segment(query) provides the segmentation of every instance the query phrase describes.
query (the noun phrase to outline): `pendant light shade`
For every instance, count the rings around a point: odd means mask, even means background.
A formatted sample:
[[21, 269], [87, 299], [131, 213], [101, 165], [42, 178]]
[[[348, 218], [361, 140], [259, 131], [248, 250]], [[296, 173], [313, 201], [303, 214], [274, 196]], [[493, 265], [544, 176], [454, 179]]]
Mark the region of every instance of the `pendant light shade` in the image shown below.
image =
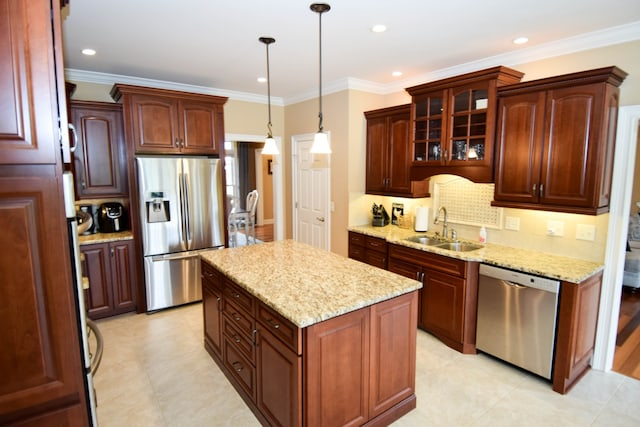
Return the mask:
[[267, 76], [268, 98], [268, 122], [267, 127], [268, 131], [267, 135], [263, 149], [261, 153], [263, 155], [278, 155], [279, 153], [276, 143], [272, 135], [271, 111], [270, 92], [270, 81], [269, 58], [269, 45], [275, 42], [275, 39], [270, 37], [260, 37], [259, 41], [265, 44], [266, 48], [267, 68]]
[[330, 10], [330, 5], [323, 3], [315, 3], [310, 5], [310, 9], [314, 12], [318, 13], [319, 19], [319, 112], [318, 116], [319, 120], [318, 131], [315, 135], [313, 144], [310, 150], [311, 153], [330, 154], [331, 150], [328, 139], [328, 135], [323, 132], [322, 94], [322, 13], [326, 12]]

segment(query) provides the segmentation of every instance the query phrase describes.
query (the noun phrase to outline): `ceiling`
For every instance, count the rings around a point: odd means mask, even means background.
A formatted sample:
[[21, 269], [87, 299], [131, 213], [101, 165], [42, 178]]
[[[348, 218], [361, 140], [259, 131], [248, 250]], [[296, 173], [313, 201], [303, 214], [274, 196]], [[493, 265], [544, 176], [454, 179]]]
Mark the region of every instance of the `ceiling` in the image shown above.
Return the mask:
[[[276, 0], [223, 1], [217, 0], [118, 0], [102, 1], [74, 0], [63, 14], [63, 38], [66, 71], [87, 80], [122, 80], [123, 76], [150, 79], [148, 86], [161, 86], [161, 81], [212, 89], [225, 95], [266, 95], [266, 84], [257, 82], [258, 76], [266, 76], [266, 49], [258, 37], [273, 36], [277, 41], [269, 47], [271, 83], [271, 93], [276, 102], [288, 103], [318, 95], [318, 14], [308, 9], [312, 1]], [[558, 46], [578, 50], [619, 41], [640, 39], [640, 0], [538, 0], [534, 1], [492, 0], [482, 2], [474, 0], [427, 1], [407, 0], [379, 1], [352, 0], [339, 2], [332, 0], [330, 11], [322, 14], [323, 91], [354, 86], [370, 88], [372, 92], [387, 93], [438, 78], [495, 65], [515, 65], [531, 58], [558, 54]], [[374, 34], [370, 28], [375, 24], [386, 24], [388, 31]], [[529, 43], [518, 46], [511, 41], [517, 36], [528, 36]], [[98, 52], [91, 57], [80, 54], [88, 46]], [[403, 72], [402, 77], [391, 77], [395, 69]]]

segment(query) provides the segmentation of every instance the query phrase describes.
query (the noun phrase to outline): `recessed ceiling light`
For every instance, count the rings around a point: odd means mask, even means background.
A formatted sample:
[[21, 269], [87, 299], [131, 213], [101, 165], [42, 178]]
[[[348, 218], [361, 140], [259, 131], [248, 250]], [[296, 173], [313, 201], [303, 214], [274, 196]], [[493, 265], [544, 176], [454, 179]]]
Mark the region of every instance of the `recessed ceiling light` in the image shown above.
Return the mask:
[[528, 42], [528, 38], [526, 37], [517, 37], [519, 38], [515, 38], [513, 41], [514, 44], [518, 44], [518, 45], [527, 43]]
[[82, 50], [82, 54], [89, 56], [92, 56], [96, 54], [96, 51], [93, 49], [87, 48]]
[[378, 33], [381, 33], [386, 31], [387, 29], [386, 25], [382, 24], [376, 24], [378, 25], [374, 25], [371, 29], [371, 31]]
[[404, 74], [400, 71], [393, 71], [392, 74], [393, 77], [399, 77], [403, 75]]
[[267, 78], [263, 77], [258, 77], [257, 80], [259, 83], [265, 83], [267, 82]]

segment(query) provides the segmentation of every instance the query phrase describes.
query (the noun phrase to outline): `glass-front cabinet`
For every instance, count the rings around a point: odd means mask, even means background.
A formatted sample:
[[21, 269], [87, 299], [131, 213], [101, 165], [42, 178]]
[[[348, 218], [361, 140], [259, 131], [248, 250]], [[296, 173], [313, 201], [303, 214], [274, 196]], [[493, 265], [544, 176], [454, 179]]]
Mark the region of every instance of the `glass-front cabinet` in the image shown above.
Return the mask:
[[463, 176], [476, 182], [493, 182], [493, 148], [497, 102], [497, 86], [520, 82], [523, 73], [504, 67], [495, 67], [490, 69], [446, 79], [409, 88], [406, 90], [412, 95], [412, 108], [411, 179], [416, 180], [424, 179], [437, 174], [448, 173]]

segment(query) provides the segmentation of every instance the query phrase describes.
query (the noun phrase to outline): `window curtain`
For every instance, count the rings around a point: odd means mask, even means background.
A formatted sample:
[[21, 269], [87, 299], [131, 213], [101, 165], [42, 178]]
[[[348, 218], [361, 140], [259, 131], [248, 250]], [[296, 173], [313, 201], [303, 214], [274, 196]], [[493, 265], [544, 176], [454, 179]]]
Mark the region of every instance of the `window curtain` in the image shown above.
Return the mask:
[[239, 183], [239, 206], [246, 210], [246, 196], [251, 191], [249, 179], [250, 173], [250, 152], [251, 144], [243, 143], [238, 143], [236, 147], [237, 149]]

